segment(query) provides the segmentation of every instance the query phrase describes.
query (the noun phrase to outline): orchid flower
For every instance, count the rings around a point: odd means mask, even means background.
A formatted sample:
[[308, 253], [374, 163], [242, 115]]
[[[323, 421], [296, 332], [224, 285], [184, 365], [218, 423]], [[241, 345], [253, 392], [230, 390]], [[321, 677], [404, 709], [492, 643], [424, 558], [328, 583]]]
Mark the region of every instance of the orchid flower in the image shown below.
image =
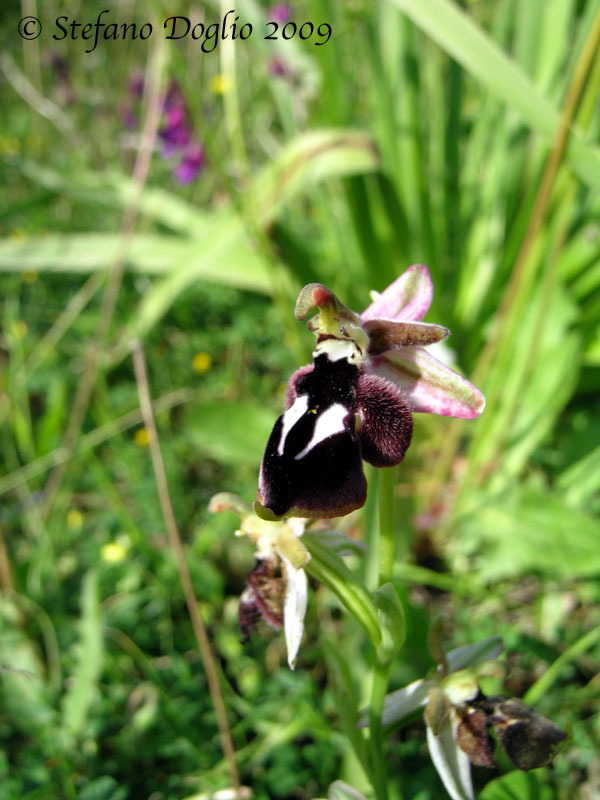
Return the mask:
[[442, 326], [421, 321], [429, 309], [433, 298], [433, 286], [429, 270], [424, 265], [413, 265], [372, 301], [361, 315], [362, 326], [369, 335], [369, 353], [371, 357], [368, 372], [388, 379], [403, 390], [413, 412], [422, 412], [457, 418], [474, 419], [482, 413], [485, 407], [485, 399], [482, 393], [467, 380], [426, 351], [424, 347], [444, 340], [451, 332]]
[[421, 322], [432, 301], [433, 287], [428, 269], [421, 265], [413, 265], [376, 298], [361, 315], [350, 310], [326, 287], [317, 283], [306, 285], [298, 296], [294, 315], [300, 320], [316, 309], [319, 313], [307, 322], [317, 340], [312, 363], [295, 371], [288, 384], [285, 411], [276, 422], [265, 449], [260, 472], [256, 513], [264, 519], [281, 519], [288, 516], [322, 518], [345, 515], [362, 506], [366, 498], [366, 481], [362, 467], [362, 459], [377, 467], [393, 466], [401, 462], [412, 440], [412, 412], [423, 412], [472, 419], [484, 411], [485, 398], [470, 382], [426, 352], [425, 347], [445, 339], [450, 333], [444, 326]]
[[302, 639], [307, 600], [307, 577], [303, 568], [311, 556], [299, 540], [304, 532], [305, 520], [291, 518], [283, 522], [268, 522], [256, 516], [242, 499], [229, 493], [220, 493], [211, 498], [208, 511], [215, 512], [233, 510], [241, 517], [241, 525], [236, 535], [246, 535], [255, 545], [256, 566], [248, 575], [246, 588], [240, 599], [238, 619], [244, 640], [255, 630], [261, 617], [273, 629], [284, 628], [289, 666], [294, 670], [297, 653]]
[[[480, 680], [486, 677], [500, 678], [504, 673], [504, 665], [498, 659], [503, 647], [500, 637], [491, 637], [482, 641], [461, 647], [446, 653], [434, 673], [387, 695], [384, 701], [381, 722], [385, 725], [408, 723], [419, 708], [424, 708], [424, 719], [427, 730], [427, 744], [432, 761], [449, 796], [454, 800], [475, 800], [470, 765], [492, 767], [496, 764], [494, 742], [489, 732], [492, 727], [504, 752], [517, 769], [525, 771], [550, 764], [560, 743], [566, 738], [564, 732], [516, 698], [486, 697], [480, 689]], [[369, 712], [366, 708], [361, 714], [360, 728], [368, 724]]]
[[526, 771], [548, 765], [553, 759], [561, 742], [566, 738], [566, 734], [552, 722], [538, 714], [518, 699], [501, 697], [488, 698], [480, 690], [475, 676], [466, 670], [446, 679], [444, 688], [437, 686], [430, 690], [424, 716], [427, 727], [427, 743], [433, 763], [452, 800], [475, 800], [470, 774], [470, 764], [491, 768], [495, 766], [495, 745], [488, 729], [493, 728], [507, 757], [518, 770]]

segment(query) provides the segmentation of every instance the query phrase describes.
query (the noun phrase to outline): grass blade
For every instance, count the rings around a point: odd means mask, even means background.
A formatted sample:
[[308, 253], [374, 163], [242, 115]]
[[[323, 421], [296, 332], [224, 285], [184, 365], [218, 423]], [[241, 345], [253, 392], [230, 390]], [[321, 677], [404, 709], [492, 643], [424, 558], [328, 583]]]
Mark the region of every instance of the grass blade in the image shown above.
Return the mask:
[[[430, 0], [417, 4], [409, 0], [392, 0], [407, 16], [429, 35], [476, 79], [498, 98], [519, 112], [524, 121], [531, 129], [545, 137], [550, 143], [559, 125], [559, 111], [539, 92], [530, 78], [469, 16], [449, 0]], [[590, 147], [577, 132], [573, 130], [565, 156], [567, 162], [584, 183], [600, 188], [600, 152], [597, 147]]]

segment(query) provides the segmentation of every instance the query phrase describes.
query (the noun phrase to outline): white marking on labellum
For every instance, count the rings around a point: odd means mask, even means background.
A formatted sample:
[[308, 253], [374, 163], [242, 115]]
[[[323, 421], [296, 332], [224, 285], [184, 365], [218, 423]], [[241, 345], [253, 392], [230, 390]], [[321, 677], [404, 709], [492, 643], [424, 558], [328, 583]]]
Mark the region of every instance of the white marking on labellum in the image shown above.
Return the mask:
[[295, 460], [299, 460], [305, 456], [316, 446], [329, 437], [337, 433], [345, 431], [344, 422], [349, 413], [348, 409], [343, 405], [339, 403], [335, 403], [322, 412], [317, 418], [312, 437], [304, 449], [295, 456]]
[[318, 343], [313, 354], [314, 358], [320, 355], [325, 354], [330, 361], [334, 362], [345, 358], [349, 363], [360, 363], [360, 352], [358, 347], [354, 341], [349, 339], [327, 338]]
[[291, 429], [302, 416], [307, 412], [309, 404], [309, 399], [307, 395], [300, 395], [295, 400], [291, 407], [284, 412], [282, 420], [282, 427], [280, 439], [277, 451], [279, 456], [283, 456], [285, 442], [287, 435]]

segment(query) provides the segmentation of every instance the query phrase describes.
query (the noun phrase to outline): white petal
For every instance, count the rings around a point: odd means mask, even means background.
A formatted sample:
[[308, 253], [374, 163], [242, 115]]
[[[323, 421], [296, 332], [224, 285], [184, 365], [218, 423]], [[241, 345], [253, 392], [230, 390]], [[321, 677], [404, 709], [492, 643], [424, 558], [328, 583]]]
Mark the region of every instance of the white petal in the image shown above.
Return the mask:
[[321, 355], [325, 354], [330, 362], [335, 362], [344, 359], [351, 363], [360, 363], [360, 351], [357, 345], [353, 340], [349, 339], [330, 338], [324, 339], [318, 343], [313, 353], [313, 359]]
[[309, 400], [307, 395], [300, 395], [295, 400], [292, 406], [286, 410], [282, 417], [282, 426], [280, 438], [277, 451], [281, 457], [284, 451], [286, 438], [290, 430], [296, 423], [308, 410]]
[[288, 662], [290, 669], [294, 670], [297, 653], [302, 639], [307, 601], [307, 581], [306, 574], [303, 569], [296, 570], [286, 558], [282, 557], [285, 570], [286, 586], [284, 605], [284, 630], [287, 648]]
[[294, 456], [295, 460], [299, 460], [305, 456], [317, 445], [334, 434], [344, 432], [344, 421], [349, 413], [348, 409], [340, 403], [335, 403], [317, 416], [316, 422], [311, 439], [301, 452]]
[[338, 780], [330, 785], [328, 792], [328, 800], [367, 800], [365, 796], [341, 780]]
[[[430, 689], [437, 685], [434, 680], [418, 679], [410, 684], [387, 695], [384, 700], [381, 721], [384, 725], [395, 723], [409, 716], [418, 708], [427, 705]], [[369, 726], [369, 707], [360, 711], [358, 727], [363, 728]]]
[[469, 757], [458, 747], [455, 738], [455, 728], [448, 719], [437, 736], [427, 726], [427, 741], [430, 754], [435, 767], [448, 793], [453, 800], [475, 800], [471, 777]]
[[303, 518], [291, 517], [287, 519], [287, 523], [288, 527], [292, 530], [294, 534], [298, 537], [302, 536], [304, 532], [307, 523], [307, 519]]

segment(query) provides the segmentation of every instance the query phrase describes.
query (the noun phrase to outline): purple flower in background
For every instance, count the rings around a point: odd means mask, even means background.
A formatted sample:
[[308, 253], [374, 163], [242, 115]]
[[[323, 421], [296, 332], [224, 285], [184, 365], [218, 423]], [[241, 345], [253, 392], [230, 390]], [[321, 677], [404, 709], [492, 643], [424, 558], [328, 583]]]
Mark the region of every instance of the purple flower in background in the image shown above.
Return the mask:
[[[267, 11], [267, 20], [283, 25], [291, 19], [292, 14], [292, 10], [291, 6], [285, 3], [279, 3], [270, 7]], [[269, 76], [287, 78], [291, 77], [292, 72], [286, 60], [280, 56], [275, 55], [269, 60], [268, 67]]]
[[190, 142], [192, 134], [184, 99], [178, 85], [172, 81], [164, 102], [164, 124], [158, 134], [163, 144], [163, 156], [169, 157], [175, 154], [178, 150], [186, 148]]
[[129, 105], [121, 104], [119, 106], [119, 114], [121, 118], [122, 123], [124, 127], [130, 130], [136, 129], [138, 125], [138, 120], [137, 116]]
[[128, 102], [119, 104], [119, 113], [123, 124], [125, 128], [132, 130], [138, 127], [139, 121], [134, 107], [143, 95], [144, 87], [144, 77], [142, 72], [135, 72], [129, 77], [128, 84]]
[[177, 152], [177, 150], [187, 147], [191, 138], [191, 128], [187, 120], [185, 108], [174, 106], [165, 110], [164, 116], [165, 124], [158, 134], [163, 143], [163, 153], [164, 157], [169, 157]]
[[142, 72], [136, 72], [130, 76], [129, 81], [129, 91], [132, 96], [140, 99], [143, 95], [144, 87], [144, 76]]
[[72, 73], [69, 62], [63, 57], [53, 53], [48, 53], [44, 56], [48, 64], [53, 71], [56, 96], [61, 105], [71, 106], [77, 99], [77, 94], [71, 78]]
[[278, 3], [268, 9], [267, 14], [267, 20], [283, 24], [290, 20], [292, 13], [291, 6], [285, 3]]
[[159, 132], [159, 136], [163, 144], [163, 157], [181, 156], [173, 171], [174, 178], [181, 184], [188, 184], [194, 180], [205, 163], [205, 155], [203, 145], [194, 138], [191, 124], [183, 95], [178, 84], [174, 80], [170, 85], [164, 103], [164, 116], [165, 124]]
[[205, 157], [203, 145], [192, 141], [185, 150], [182, 158], [178, 165], [174, 169], [173, 174], [178, 182], [185, 185], [193, 181], [204, 166], [205, 162]]
[[[169, 86], [163, 102], [163, 121], [158, 136], [162, 144], [161, 154], [164, 159], [178, 158], [172, 170], [175, 180], [181, 184], [187, 184], [193, 181], [205, 164], [205, 153], [203, 145], [195, 137], [183, 94], [178, 83], [174, 79]], [[124, 126], [131, 129], [136, 128], [139, 120], [134, 109], [144, 92], [144, 78], [142, 73], [134, 73], [130, 78], [128, 84], [130, 103], [121, 105], [119, 111]]]
[[292, 72], [286, 61], [282, 57], [275, 55], [270, 60], [268, 66], [268, 71], [271, 76], [284, 78], [291, 77]]

